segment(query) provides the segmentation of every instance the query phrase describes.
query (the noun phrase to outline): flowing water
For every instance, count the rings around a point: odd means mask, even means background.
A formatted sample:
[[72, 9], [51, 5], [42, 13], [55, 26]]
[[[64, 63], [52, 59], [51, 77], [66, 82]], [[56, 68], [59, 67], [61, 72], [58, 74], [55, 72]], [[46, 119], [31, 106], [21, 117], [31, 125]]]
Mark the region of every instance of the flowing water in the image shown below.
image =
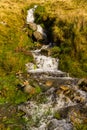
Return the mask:
[[[36, 22], [35, 21], [34, 13], [35, 9], [39, 6], [36, 5], [35, 6], [27, 11], [27, 20], [26, 18], [27, 24], [32, 23]], [[36, 23], [37, 29], [36, 31], [40, 33], [45, 37], [47, 37], [46, 32], [45, 34], [43, 27], [42, 29], [41, 25], [37, 24]]]
[[[31, 63], [27, 63], [26, 66], [28, 73], [33, 75], [32, 77], [33, 80], [37, 80], [37, 81], [40, 86], [49, 87], [44, 91], [41, 92], [43, 93], [38, 94], [35, 100], [30, 100], [27, 102], [18, 106], [19, 110], [21, 110], [25, 112], [25, 114], [24, 118], [27, 120], [26, 129], [31, 130], [70, 130], [74, 129], [71, 127], [73, 127], [71, 123], [69, 118], [65, 119], [58, 117], [56, 117], [61, 119], [56, 119], [54, 115], [61, 109], [64, 108], [64, 109], [70, 107], [77, 105], [78, 105], [78, 101], [81, 102], [86, 102], [87, 97], [87, 93], [80, 90], [76, 87], [76, 83], [74, 78], [69, 77], [66, 73], [59, 70], [58, 69], [59, 59], [53, 58], [49, 56], [41, 55], [41, 51], [44, 47], [47, 49], [48, 46], [43, 46], [41, 49], [38, 49], [32, 52], [33, 55], [35, 60], [35, 64]], [[34, 20], [34, 12], [37, 7], [38, 6], [34, 6], [34, 8], [28, 10], [27, 23], [32, 22], [33, 24]], [[38, 32], [43, 33], [43, 30], [41, 26], [39, 25], [37, 25], [37, 31], [40, 31]], [[35, 78], [33, 76], [34, 73], [36, 75]], [[42, 76], [43, 77], [39, 79], [40, 76]], [[63, 86], [59, 85], [62, 83]], [[44, 74], [46, 76], [43, 76], [43, 72]], [[37, 76], [38, 73], [39, 76]]]
[[27, 19], [26, 20], [28, 25], [29, 22], [33, 23], [35, 19], [34, 16], [34, 12], [37, 7], [37, 5], [35, 5], [35, 6], [27, 11], [28, 15], [27, 13]]
[[[40, 50], [36, 50], [32, 52], [33, 55], [35, 59], [36, 65], [36, 69], [34, 64], [32, 67], [32, 69], [29, 69], [28, 72], [31, 72], [29, 71], [34, 72], [39, 72], [37, 71], [42, 72], [48, 71], [53, 72], [58, 71], [58, 59], [50, 57], [51, 56], [48, 57], [40, 54], [41, 48]], [[29, 64], [26, 64], [27, 68]]]

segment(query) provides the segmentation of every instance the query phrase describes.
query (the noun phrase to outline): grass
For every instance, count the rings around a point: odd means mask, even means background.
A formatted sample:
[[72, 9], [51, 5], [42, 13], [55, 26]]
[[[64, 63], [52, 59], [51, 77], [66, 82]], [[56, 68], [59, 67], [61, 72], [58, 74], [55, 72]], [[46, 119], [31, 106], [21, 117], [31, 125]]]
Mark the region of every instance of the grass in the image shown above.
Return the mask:
[[86, 130], [87, 128], [87, 124], [75, 124], [75, 130]]
[[[69, 73], [73, 76], [80, 77], [87, 77], [87, 1], [85, 0], [32, 0], [25, 0], [27, 1], [21, 0], [0, 0], [0, 104], [4, 104], [8, 103], [13, 104], [19, 104], [26, 101], [33, 96], [35, 99], [35, 95], [30, 95], [25, 93], [19, 89], [18, 88], [18, 84], [21, 84], [21, 81], [16, 77], [16, 73], [20, 72], [25, 73], [26, 73], [25, 68], [25, 64], [29, 62], [33, 62], [33, 57], [31, 53], [30, 54], [30, 50], [40, 46], [40, 43], [34, 43], [32, 37], [30, 36], [29, 38], [28, 33], [32, 34], [31, 33], [26, 26], [26, 21], [27, 9], [31, 8], [34, 4], [38, 4], [39, 5], [35, 13], [36, 17], [36, 22], [41, 24], [43, 27], [47, 29], [48, 36], [48, 40], [51, 42], [55, 42], [57, 45], [57, 47], [51, 48], [50, 52], [52, 56], [60, 59], [59, 62], [59, 67], [60, 69]], [[17, 119], [14, 120], [14, 116], [1, 123], [0, 124], [0, 128], [3, 130], [18, 129], [16, 130], [21, 129], [20, 126], [16, 127], [17, 126], [10, 127], [9, 124], [15, 124], [16, 121], [17, 123]], [[76, 124], [76, 129], [79, 130], [86, 130], [87, 126]], [[40, 87], [36, 85], [34, 87], [36, 86], [36, 96], [37, 95], [42, 92], [41, 91]], [[42, 97], [38, 99], [38, 102], [44, 102], [47, 100], [43, 95]], [[55, 118], [60, 119], [60, 115], [56, 113], [54, 114]], [[50, 114], [49, 110], [46, 114]]]
[[[87, 75], [87, 56], [86, 52], [87, 48], [87, 37], [86, 39], [87, 31], [87, 2], [84, 0], [78, 1], [80, 0], [74, 1], [76, 0], [56, 0], [40, 1], [34, 0], [33, 2], [30, 0], [26, 0], [26, 2], [22, 0], [1, 0], [0, 3], [0, 56], [0, 77], [1, 83], [0, 87], [1, 91], [7, 91], [4, 93], [8, 93], [4, 96], [0, 95], [0, 103], [2, 103], [7, 102], [12, 100], [13, 99], [15, 103], [17, 100], [14, 98], [16, 94], [21, 95], [19, 89], [17, 92], [16, 89], [16, 79], [17, 81], [15, 74], [20, 71], [25, 72], [25, 64], [32, 61], [33, 63], [33, 58], [31, 53], [30, 52], [31, 49], [36, 48], [36, 46], [33, 42], [32, 38], [28, 36], [28, 32], [26, 26], [26, 20], [27, 10], [35, 4], [39, 5], [35, 13], [37, 18], [36, 22], [41, 24], [43, 27], [47, 28], [47, 29], [49, 40], [56, 43], [58, 47], [54, 47], [51, 51], [52, 56], [60, 59], [59, 66], [59, 68], [70, 73], [71, 75], [79, 77], [86, 77]], [[8, 98], [9, 92], [11, 92], [12, 90], [12, 94], [9, 96], [9, 100]], [[5, 88], [9, 90], [4, 90], [5, 85], [6, 86], [8, 86]], [[24, 100], [26, 99], [21, 99]]]

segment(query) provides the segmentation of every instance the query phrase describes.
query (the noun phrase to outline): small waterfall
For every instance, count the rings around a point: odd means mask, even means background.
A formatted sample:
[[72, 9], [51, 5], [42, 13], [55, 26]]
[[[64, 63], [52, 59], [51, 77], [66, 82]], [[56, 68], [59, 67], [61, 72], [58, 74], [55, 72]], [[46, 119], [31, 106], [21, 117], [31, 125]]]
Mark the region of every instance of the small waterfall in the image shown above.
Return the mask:
[[40, 32], [43, 36], [47, 37], [46, 33], [45, 33], [43, 28], [39, 25], [37, 25], [37, 32]]
[[58, 59], [53, 58], [44, 56], [45, 55], [38, 55], [40, 56], [35, 56], [36, 64], [37, 64], [37, 68], [38, 68], [45, 71], [57, 71], [58, 65]]
[[[36, 5], [35, 6], [27, 11], [27, 19], [26, 20], [27, 24], [31, 23], [35, 23], [35, 19], [34, 14], [35, 9], [39, 6]], [[45, 33], [43, 28], [40, 26], [42, 25], [36, 24], [37, 30], [36, 31], [40, 33], [45, 37], [47, 37], [46, 33]]]
[[41, 33], [42, 35], [43, 33], [43, 28], [39, 25], [37, 25], [37, 31]]
[[[33, 65], [33, 68], [28, 70], [28, 73], [30, 71], [34, 72], [32, 71], [39, 72], [37, 71], [41, 72], [45, 72], [48, 71], [53, 72], [58, 71], [58, 61], [60, 61], [56, 58], [53, 58], [49, 56], [48, 57], [40, 54], [41, 48], [40, 50], [36, 50], [32, 52], [33, 55], [35, 59], [36, 64], [36, 68], [34, 67], [35, 65]], [[27, 66], [28, 68], [29, 63], [25, 65]]]
[[[44, 45], [41, 49], [33, 51], [32, 53], [35, 59], [36, 65], [34, 64], [31, 65], [30, 63], [26, 64], [27, 68], [28, 68], [28, 72], [44, 72], [48, 71], [49, 72], [53, 72], [58, 71], [58, 62], [59, 60], [55, 58], [49, 57], [51, 56], [48, 57], [40, 54], [40, 52], [44, 47]], [[34, 12], [37, 7], [37, 5], [35, 5], [34, 8], [29, 9], [28, 11], [27, 20], [27, 24], [31, 22], [32, 23], [34, 23], [35, 18], [34, 17]], [[41, 33], [42, 35], [46, 37], [46, 33], [44, 33], [44, 29], [39, 25], [37, 23], [36, 27], [37, 25], [37, 32]], [[48, 47], [47, 45], [46, 48]]]
[[[32, 53], [34, 57], [36, 64], [31, 63], [27, 63], [26, 65], [28, 73], [29, 72], [35, 73], [38, 72], [50, 72], [54, 73], [57, 72], [55, 73], [59, 72], [58, 73], [62, 71], [58, 70], [58, 63], [59, 59], [50, 57], [51, 56], [45, 56], [40, 54], [41, 50], [44, 49], [48, 48], [50, 46], [48, 45], [49, 46], [44, 46], [40, 49], [38, 51], [38, 49], [34, 51], [32, 51]], [[35, 5], [34, 7], [28, 10], [27, 19], [27, 24], [31, 23], [29, 22], [34, 23], [35, 18], [34, 17], [34, 13], [35, 9], [39, 6]], [[44, 30], [40, 25], [36, 24], [37, 28], [37, 32], [41, 33], [43, 36], [47, 37], [46, 32], [45, 34]]]
[[32, 23], [33, 23], [35, 19], [34, 16], [34, 12], [37, 7], [37, 5], [35, 5], [35, 6], [27, 11], [27, 20], [26, 18], [27, 24]]
[[[39, 94], [37, 96], [34, 100], [31, 99], [24, 104], [19, 105], [18, 109], [23, 111], [26, 113], [24, 117], [24, 118], [28, 120], [27, 127], [27, 129], [32, 130], [58, 130], [72, 130], [73, 128], [69, 118], [69, 114], [73, 115], [72, 114], [73, 111], [70, 109], [75, 107], [78, 108], [78, 102], [79, 102], [83, 103], [87, 101], [87, 93], [81, 90], [80, 91], [76, 85], [76, 84], [78, 81], [78, 79], [72, 78], [68, 76], [70, 75], [66, 73], [59, 70], [58, 69], [59, 59], [50, 57], [50, 56], [41, 55], [41, 52], [44, 48], [44, 50], [48, 49], [49, 46], [53, 46], [51, 42], [50, 45], [43, 45], [41, 49], [39, 49], [32, 51], [33, 56], [35, 60], [35, 64], [33, 63], [28, 63], [26, 64], [27, 70], [30, 75], [29, 76], [29, 80], [31, 79], [36, 83], [35, 87], [38, 84], [41, 88], [42, 92]], [[30, 22], [34, 23], [34, 12], [37, 7], [38, 6], [34, 6], [34, 8], [28, 10], [27, 23]], [[44, 36], [44, 31], [42, 27], [39, 25], [37, 25], [37, 31], [43, 34]], [[58, 116], [58, 112], [62, 112], [63, 117], [56, 117], [59, 119], [56, 119], [55, 114]], [[65, 113], [66, 117], [63, 119]], [[71, 114], [70, 112], [71, 110]], [[31, 123], [32, 121], [32, 125]]]

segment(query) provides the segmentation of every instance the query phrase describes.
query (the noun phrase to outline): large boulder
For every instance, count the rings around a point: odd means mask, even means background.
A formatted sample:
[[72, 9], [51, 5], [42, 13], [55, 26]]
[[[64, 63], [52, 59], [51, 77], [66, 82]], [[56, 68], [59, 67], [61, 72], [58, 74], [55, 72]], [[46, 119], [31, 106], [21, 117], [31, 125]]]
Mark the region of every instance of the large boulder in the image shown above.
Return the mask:
[[43, 34], [39, 33], [41, 32], [35, 31], [33, 34], [34, 38], [38, 41], [40, 41], [44, 40], [44, 38]]
[[36, 31], [37, 29], [37, 25], [34, 23], [29, 23], [28, 26], [31, 30]]

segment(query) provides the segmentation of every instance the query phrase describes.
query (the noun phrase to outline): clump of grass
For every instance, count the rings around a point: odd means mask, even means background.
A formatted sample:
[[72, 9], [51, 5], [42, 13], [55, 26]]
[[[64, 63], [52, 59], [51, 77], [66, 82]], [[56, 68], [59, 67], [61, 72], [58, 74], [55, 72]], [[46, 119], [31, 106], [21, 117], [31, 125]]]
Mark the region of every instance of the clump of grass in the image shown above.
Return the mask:
[[58, 119], [59, 121], [61, 118], [61, 117], [59, 113], [57, 112], [54, 113], [54, 118]]
[[87, 124], [75, 124], [75, 130], [87, 130]]
[[10, 103], [8, 102], [13, 103], [14, 103], [18, 104], [27, 100], [29, 96], [29, 95], [26, 94], [20, 90], [17, 89], [17, 84], [21, 83], [20, 82], [14, 75], [7, 75], [9, 76], [5, 76], [1, 78], [0, 79], [1, 84], [0, 85], [0, 93], [1, 91], [0, 96], [0, 103]]
[[50, 52], [51, 54], [50, 55], [56, 58], [58, 58], [61, 50], [60, 49], [58, 46], [53, 46], [55, 47], [51, 48]]
[[35, 22], [40, 24], [40, 22], [41, 24], [43, 20], [46, 20], [46, 11], [44, 6], [41, 6], [39, 4], [35, 10], [34, 15], [35, 13], [35, 18], [36, 18]]

